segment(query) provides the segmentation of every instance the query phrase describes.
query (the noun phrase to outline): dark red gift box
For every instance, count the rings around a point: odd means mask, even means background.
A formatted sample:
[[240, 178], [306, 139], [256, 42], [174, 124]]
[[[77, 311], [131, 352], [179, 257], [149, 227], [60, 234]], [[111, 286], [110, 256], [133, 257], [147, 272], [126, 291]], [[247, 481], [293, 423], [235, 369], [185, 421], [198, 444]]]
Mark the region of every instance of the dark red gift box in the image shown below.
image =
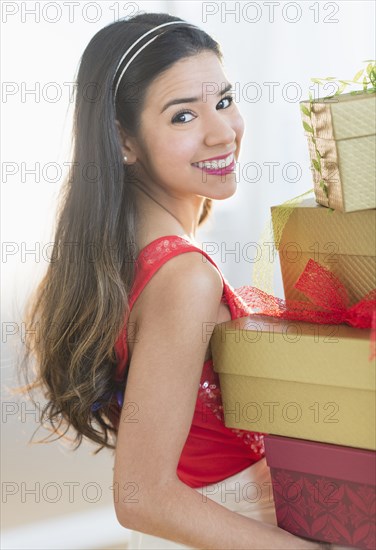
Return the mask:
[[360, 549], [375, 550], [376, 546], [375, 528], [376, 512], [376, 496], [375, 492], [376, 478], [376, 452], [368, 450], [272, 435], [266, 435], [264, 439], [265, 443], [266, 460], [271, 472], [273, 492], [278, 526], [295, 535], [307, 538], [339, 545], [355, 547]]

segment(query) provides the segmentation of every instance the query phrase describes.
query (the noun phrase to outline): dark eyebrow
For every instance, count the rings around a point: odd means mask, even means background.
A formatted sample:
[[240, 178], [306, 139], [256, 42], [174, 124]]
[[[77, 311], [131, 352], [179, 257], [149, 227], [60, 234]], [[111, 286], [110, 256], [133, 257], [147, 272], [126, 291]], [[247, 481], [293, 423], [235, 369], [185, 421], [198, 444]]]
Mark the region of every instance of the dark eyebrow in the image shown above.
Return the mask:
[[[187, 97], [189, 98], [184, 98], [174, 99], [165, 104], [161, 112], [161, 114], [168, 108], [173, 105], [175, 105], [183, 103], [192, 103], [197, 102], [201, 99], [197, 97]], [[232, 89], [232, 85], [231, 83], [227, 83], [227, 85], [217, 93], [217, 96], [220, 96], [224, 94]]]

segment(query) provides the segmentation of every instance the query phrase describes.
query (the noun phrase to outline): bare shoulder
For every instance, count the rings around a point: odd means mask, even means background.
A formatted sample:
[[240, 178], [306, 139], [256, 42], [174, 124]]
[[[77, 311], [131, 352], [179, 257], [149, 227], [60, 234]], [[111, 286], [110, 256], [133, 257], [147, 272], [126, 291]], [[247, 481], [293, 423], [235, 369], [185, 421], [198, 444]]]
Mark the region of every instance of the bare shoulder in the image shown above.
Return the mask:
[[204, 255], [197, 251], [192, 250], [173, 257], [160, 267], [146, 286], [138, 299], [137, 317], [139, 321], [153, 309], [157, 308], [159, 312], [161, 307], [166, 310], [167, 302], [171, 305], [185, 308], [184, 304], [188, 302], [192, 305], [196, 303], [204, 302], [203, 306], [210, 310], [215, 305], [218, 309], [223, 292], [223, 280], [218, 270]]
[[[223, 291], [223, 281], [220, 272], [205, 256], [198, 251], [191, 250], [175, 256], [162, 265], [147, 284], [136, 301], [130, 315], [129, 323], [134, 333], [138, 333], [148, 323], [152, 328], [157, 322], [160, 328], [162, 323], [172, 322], [178, 332], [180, 323], [187, 327], [189, 322], [200, 323], [200, 317], [213, 319], [216, 324], [231, 319], [231, 314], [227, 306], [221, 302]], [[131, 338], [128, 342], [129, 355], [131, 358], [139, 342], [139, 338]], [[204, 362], [212, 356], [209, 342], [207, 340]], [[161, 320], [161, 314], [166, 318]]]

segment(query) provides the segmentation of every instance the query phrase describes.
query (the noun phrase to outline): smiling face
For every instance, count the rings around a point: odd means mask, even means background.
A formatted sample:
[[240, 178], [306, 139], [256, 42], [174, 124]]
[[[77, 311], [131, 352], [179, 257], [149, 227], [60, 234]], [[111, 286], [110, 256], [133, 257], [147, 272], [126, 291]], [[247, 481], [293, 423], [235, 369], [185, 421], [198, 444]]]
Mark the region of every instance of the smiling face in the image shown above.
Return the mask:
[[[137, 164], [142, 173], [142, 180], [150, 189], [154, 185], [161, 186], [168, 193], [180, 198], [196, 195], [221, 200], [233, 195], [236, 190], [236, 179], [234, 170], [230, 173], [216, 175], [194, 165], [195, 163], [216, 157], [222, 157], [234, 152], [235, 162], [239, 155], [241, 141], [244, 131], [244, 122], [232, 97], [225, 87], [229, 82], [224, 73], [220, 61], [214, 53], [206, 51], [196, 55], [180, 60], [153, 82], [147, 91], [141, 119], [140, 133], [136, 148]], [[176, 102], [182, 99], [197, 98], [197, 101]]]

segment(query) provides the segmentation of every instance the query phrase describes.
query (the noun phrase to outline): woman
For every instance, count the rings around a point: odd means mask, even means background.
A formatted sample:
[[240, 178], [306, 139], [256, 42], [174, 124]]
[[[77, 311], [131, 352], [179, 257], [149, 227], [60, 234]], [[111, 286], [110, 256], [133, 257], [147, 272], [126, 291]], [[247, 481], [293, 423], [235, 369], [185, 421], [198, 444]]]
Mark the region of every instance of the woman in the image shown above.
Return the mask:
[[83, 53], [78, 74], [75, 110], [73, 172], [65, 184], [55, 239], [56, 261], [52, 262], [31, 305], [28, 323], [42, 323], [44, 338], [28, 344], [28, 354], [36, 357], [39, 377], [32, 387], [42, 386], [49, 403], [44, 412], [60, 438], [71, 427], [75, 429], [77, 447], [85, 437], [105, 448], [114, 449], [114, 506], [119, 523], [133, 530], [131, 548], [318, 549], [323, 545], [293, 536], [276, 526], [269, 471], [265, 463], [262, 434], [225, 428], [219, 383], [210, 355], [209, 338], [215, 325], [249, 313], [209, 256], [195, 242], [195, 230], [208, 218], [213, 200], [224, 200], [236, 193], [235, 164], [239, 154], [245, 124], [229, 92], [229, 82], [222, 70], [220, 46], [201, 29], [168, 14], [143, 13], [126, 20], [120, 20], [98, 31]]

